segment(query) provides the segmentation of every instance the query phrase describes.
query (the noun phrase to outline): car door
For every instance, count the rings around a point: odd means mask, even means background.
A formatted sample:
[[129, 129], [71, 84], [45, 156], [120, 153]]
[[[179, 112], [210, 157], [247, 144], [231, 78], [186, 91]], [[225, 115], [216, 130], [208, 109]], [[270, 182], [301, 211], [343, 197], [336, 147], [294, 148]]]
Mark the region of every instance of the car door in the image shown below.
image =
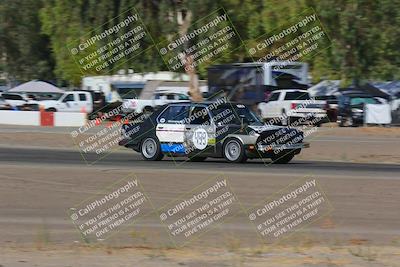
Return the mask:
[[273, 92], [270, 97], [268, 102], [267, 103], [265, 112], [266, 116], [264, 117], [272, 118], [277, 117], [280, 115], [279, 104], [280, 92]]
[[216, 140], [216, 127], [212, 119], [212, 115], [206, 105], [198, 104], [192, 104], [190, 110], [188, 122], [185, 126], [185, 145], [187, 154], [196, 155], [202, 154], [203, 155], [214, 154], [216, 150], [215, 146]]
[[87, 92], [83, 93], [79, 93], [78, 96], [78, 110], [79, 112], [83, 111], [89, 113], [93, 111], [93, 105], [91, 100], [90, 93], [86, 93]]
[[157, 118], [156, 135], [159, 140], [161, 144], [161, 148], [162, 152], [184, 153], [184, 149], [183, 145], [185, 137], [185, 121], [187, 118], [190, 106], [188, 105], [171, 104], [166, 107], [160, 114]]
[[61, 103], [59, 107], [56, 108], [60, 111], [69, 112], [80, 112], [76, 94], [72, 93], [67, 93], [61, 101]]

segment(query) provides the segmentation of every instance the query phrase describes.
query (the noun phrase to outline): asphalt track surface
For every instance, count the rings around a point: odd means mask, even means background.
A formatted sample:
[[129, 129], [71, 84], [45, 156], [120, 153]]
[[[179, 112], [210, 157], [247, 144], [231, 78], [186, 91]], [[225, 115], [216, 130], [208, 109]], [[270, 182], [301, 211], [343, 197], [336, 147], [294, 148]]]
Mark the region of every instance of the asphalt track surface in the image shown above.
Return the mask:
[[[390, 244], [400, 238], [400, 229], [398, 225], [400, 214], [398, 207], [400, 200], [400, 165], [388, 164], [368, 164], [320, 161], [301, 161], [295, 160], [285, 165], [270, 164], [269, 160], [251, 160], [243, 164], [230, 164], [221, 159], [209, 159], [204, 162], [186, 162], [182, 157], [176, 160], [168, 158], [158, 162], [150, 162], [142, 160], [141, 155], [133, 151], [125, 150], [112, 153], [91, 165], [85, 163], [79, 151], [71, 149], [3, 147], [0, 150], [0, 209], [2, 213], [0, 220], [0, 242], [32, 243], [39, 238], [44, 228], [53, 242], [65, 244], [74, 242], [80, 238], [66, 214], [70, 207], [94, 195], [119, 179], [132, 172], [136, 173], [156, 208], [176, 199], [183, 193], [188, 192], [204, 181], [220, 173], [224, 173], [229, 178], [229, 182], [243, 204], [247, 208], [259, 203], [294, 181], [304, 177], [315, 177], [321, 185], [333, 207], [333, 212], [322, 219], [321, 223], [311, 225], [304, 230], [309, 236], [327, 243], [348, 242], [353, 239], [366, 240], [373, 243]], [[216, 242], [215, 235], [225, 236], [234, 234], [235, 238], [244, 238], [244, 244], [253, 244], [255, 239], [254, 231], [244, 216], [240, 220], [233, 219], [222, 228], [211, 234], [202, 236], [199, 240], [205, 243]], [[152, 241], [158, 244], [164, 239], [168, 239], [158, 217], [154, 215], [138, 223], [135, 229], [145, 237], [135, 239], [138, 245]], [[129, 232], [120, 236], [116, 235], [117, 243], [133, 241], [128, 238], [133, 232]], [[92, 154], [92, 160], [97, 158]]]
[[182, 157], [176, 158], [166, 157], [161, 161], [152, 162], [143, 160], [140, 154], [132, 151], [113, 152], [100, 159], [97, 155], [91, 154], [86, 155], [86, 163], [79, 151], [60, 149], [24, 148], [0, 147], [0, 162], [9, 163], [40, 163], [66, 165], [77, 165], [83, 166], [87, 165], [98, 166], [110, 166], [128, 168], [145, 168], [163, 170], [182, 168], [200, 172], [205, 169], [213, 169], [234, 171], [239, 170], [242, 172], [263, 172], [267, 171], [304, 172], [314, 172], [319, 171], [341, 173], [345, 172], [358, 173], [373, 175], [375, 173], [395, 173], [400, 174], [400, 165], [392, 164], [374, 164], [320, 161], [301, 161], [294, 159], [288, 164], [271, 164], [270, 159], [260, 160], [249, 160], [245, 163], [235, 164], [225, 162], [224, 159], [209, 158], [204, 162], [189, 162], [186, 158]]

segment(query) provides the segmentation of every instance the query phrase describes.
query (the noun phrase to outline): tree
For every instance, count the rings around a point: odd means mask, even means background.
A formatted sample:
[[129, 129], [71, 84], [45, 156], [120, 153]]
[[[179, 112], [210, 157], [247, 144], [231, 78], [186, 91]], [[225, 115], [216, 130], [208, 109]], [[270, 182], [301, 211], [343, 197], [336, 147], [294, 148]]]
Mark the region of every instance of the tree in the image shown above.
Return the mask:
[[50, 42], [47, 36], [40, 33], [41, 26], [38, 13], [42, 5], [42, 1], [34, 0], [15, 1], [11, 0], [4, 0], [0, 2], [0, 64], [2, 71], [6, 73], [9, 81], [27, 81], [33, 79], [53, 80], [55, 77], [53, 71], [54, 63], [50, 47]]

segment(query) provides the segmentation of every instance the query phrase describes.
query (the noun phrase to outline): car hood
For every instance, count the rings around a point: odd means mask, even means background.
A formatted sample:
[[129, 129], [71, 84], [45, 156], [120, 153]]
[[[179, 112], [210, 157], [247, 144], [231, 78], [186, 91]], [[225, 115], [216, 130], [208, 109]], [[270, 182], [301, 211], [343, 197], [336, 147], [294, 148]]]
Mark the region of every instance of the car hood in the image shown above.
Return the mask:
[[264, 124], [262, 125], [256, 124], [254, 125], [248, 125], [248, 128], [255, 131], [255, 132], [260, 133], [265, 131], [274, 130], [278, 130], [282, 128], [283, 128], [283, 126], [279, 126]]

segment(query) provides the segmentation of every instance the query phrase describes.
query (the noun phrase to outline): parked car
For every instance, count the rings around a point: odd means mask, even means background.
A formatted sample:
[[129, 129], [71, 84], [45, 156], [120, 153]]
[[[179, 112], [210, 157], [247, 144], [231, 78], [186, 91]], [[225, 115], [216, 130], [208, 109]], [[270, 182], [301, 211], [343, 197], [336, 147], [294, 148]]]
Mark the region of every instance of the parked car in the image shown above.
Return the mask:
[[314, 96], [315, 100], [319, 100], [324, 102], [324, 110], [326, 111], [328, 119], [330, 122], [334, 122], [337, 121], [338, 100], [336, 95], [329, 95], [325, 96]]
[[29, 111], [36, 111], [40, 108], [39, 107], [38, 101], [35, 100], [34, 96], [23, 93], [19, 94], [20, 93], [3, 93], [2, 96], [5, 101], [12, 107], [12, 109], [18, 110]]
[[337, 122], [340, 127], [349, 126], [358, 126], [363, 124], [364, 118], [365, 104], [381, 104], [378, 100], [372, 96], [361, 91], [350, 90], [348, 91], [343, 91], [338, 98], [338, 111]]
[[123, 112], [128, 113], [134, 113], [152, 112], [158, 107], [170, 103], [187, 102], [191, 100], [188, 95], [180, 93], [166, 92], [158, 92], [153, 95], [152, 99], [146, 100], [148, 99], [125, 99], [123, 103]]
[[24, 105], [25, 104], [29, 101], [27, 97], [26, 96], [22, 94], [12, 93], [3, 93], [2, 96], [5, 101], [11, 106], [15, 109], [16, 109], [20, 106]]
[[284, 125], [290, 125], [294, 121], [298, 120], [301, 118], [307, 118], [307, 121], [311, 121], [315, 118], [316, 123], [314, 124], [319, 125], [327, 121], [326, 111], [324, 109], [324, 101], [311, 99], [307, 90], [289, 89], [284, 90], [277, 90], [272, 92], [266, 103], [264, 102], [259, 103], [257, 108], [259, 113], [264, 120], [277, 119]]
[[6, 101], [1, 95], [0, 97], [0, 110], [11, 110], [12, 108], [12, 106], [8, 103]]
[[67, 112], [81, 112], [83, 111], [90, 114], [93, 110], [93, 104], [92, 93], [85, 91], [69, 91], [71, 92], [66, 92], [60, 96], [60, 98], [56, 100], [43, 100], [38, 102], [46, 111], [50, 111], [54, 112], [58, 111]]
[[161, 160], [164, 155], [171, 156], [186, 156], [192, 161], [204, 161], [207, 157], [224, 158], [229, 162], [243, 162], [250, 158], [270, 158], [276, 163], [287, 163], [304, 148], [310, 146], [303, 142], [303, 132], [294, 128], [268, 125], [264, 124], [261, 119], [244, 105], [223, 103], [216, 106], [214, 102], [205, 102], [203, 103], [174, 103], [166, 105], [151, 114], [147, 119], [140, 123], [122, 125], [122, 131], [123, 139], [118, 143], [121, 145], [141, 153], [145, 160]]

